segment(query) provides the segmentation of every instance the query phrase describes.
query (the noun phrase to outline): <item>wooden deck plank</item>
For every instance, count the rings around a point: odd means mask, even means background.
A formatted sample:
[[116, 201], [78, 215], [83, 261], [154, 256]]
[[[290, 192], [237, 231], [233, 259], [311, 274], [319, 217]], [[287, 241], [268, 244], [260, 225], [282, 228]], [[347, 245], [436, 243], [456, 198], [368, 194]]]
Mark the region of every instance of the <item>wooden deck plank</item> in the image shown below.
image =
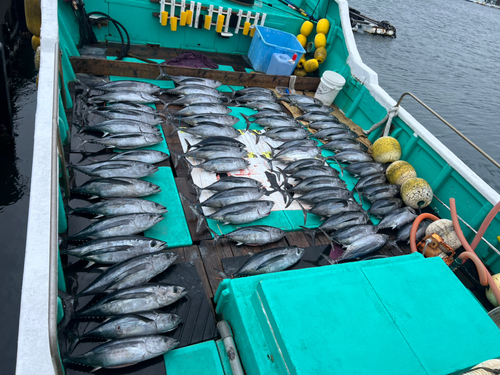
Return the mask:
[[223, 270], [221, 261], [223, 258], [234, 257], [230, 247], [223, 240], [214, 247], [214, 241], [204, 241], [199, 244], [199, 249], [204, 265], [208, 280], [213, 294], [214, 296], [218, 286], [222, 279], [221, 275], [219, 274], [217, 270]]
[[[236, 85], [254, 87], [264, 87], [273, 88], [277, 86], [288, 86], [290, 78], [289, 76], [270, 75], [240, 72], [222, 71], [218, 70], [168, 66], [163, 66], [164, 72], [171, 75], [178, 75], [207, 78], [217, 80], [227, 85]], [[152, 79], [156, 79], [159, 73], [157, 64], [128, 62], [124, 61], [98, 59], [86, 57], [71, 57], [70, 60], [75, 73], [83, 73], [99, 75], [108, 75]], [[297, 77], [295, 85], [297, 89], [309, 90], [314, 91], [317, 87], [319, 83], [319, 78], [305, 77]]]
[[310, 237], [308, 241], [308, 239], [306, 235], [302, 232], [288, 232], [285, 237], [289, 245], [293, 246], [304, 247], [308, 247], [312, 245], [312, 240], [310, 243]]

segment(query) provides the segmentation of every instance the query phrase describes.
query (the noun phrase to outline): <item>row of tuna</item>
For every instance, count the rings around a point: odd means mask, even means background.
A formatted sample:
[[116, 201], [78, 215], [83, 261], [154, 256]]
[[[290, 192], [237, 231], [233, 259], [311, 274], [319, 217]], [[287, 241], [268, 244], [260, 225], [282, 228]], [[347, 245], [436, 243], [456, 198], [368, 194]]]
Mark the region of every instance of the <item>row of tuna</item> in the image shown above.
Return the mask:
[[[93, 367], [92, 369], [128, 366], [164, 354], [178, 345], [177, 341], [163, 334], [176, 329], [182, 321], [182, 317], [160, 310], [187, 296], [187, 291], [185, 287], [148, 282], [162, 273], [177, 259], [176, 253], [165, 250], [166, 242], [138, 235], [163, 220], [168, 209], [162, 205], [142, 198], [160, 192], [160, 186], [141, 179], [158, 171], [156, 164], [167, 159], [170, 155], [160, 151], [139, 149], [164, 141], [158, 125], [164, 120], [157, 111], [143, 103], [158, 100], [145, 84], [125, 81], [108, 83], [96, 88], [104, 94], [90, 97], [86, 103], [103, 103], [108, 105], [101, 107], [90, 107], [87, 118], [97, 115], [106, 120], [96, 124], [83, 123], [79, 133], [102, 134], [102, 138], [86, 139], [81, 144], [92, 143], [119, 150], [106, 160], [83, 165], [72, 165], [73, 169], [91, 176], [89, 181], [73, 189], [71, 193], [101, 199], [96, 203], [72, 210], [72, 214], [92, 216], [98, 220], [79, 232], [67, 238], [70, 243], [89, 241], [61, 252], [108, 268], [85, 288], [75, 295], [63, 297], [66, 307], [64, 320], [59, 324], [61, 332], [71, 319], [107, 320], [83, 334], [78, 340], [107, 341], [80, 355], [65, 358], [64, 362]], [[75, 303], [80, 297], [99, 295], [81, 310], [73, 311]]]

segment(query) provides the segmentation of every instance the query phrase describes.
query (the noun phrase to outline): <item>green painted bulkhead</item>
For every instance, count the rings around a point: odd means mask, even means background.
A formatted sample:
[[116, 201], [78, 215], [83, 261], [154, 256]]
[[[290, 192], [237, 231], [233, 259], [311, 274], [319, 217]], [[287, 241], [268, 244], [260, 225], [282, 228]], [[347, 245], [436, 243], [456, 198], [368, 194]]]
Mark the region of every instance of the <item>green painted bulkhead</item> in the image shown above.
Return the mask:
[[[170, 23], [162, 27], [157, 16], [153, 16], [160, 11], [160, 4], [149, 0], [85, 0], [85, 8], [87, 12], [100, 11], [110, 15], [125, 26], [133, 44], [149, 44], [157, 46], [234, 54], [246, 54], [252, 40], [251, 36], [244, 36], [241, 31], [230, 38], [224, 38], [215, 32], [215, 18], [211, 30], [177, 26], [177, 31], [170, 31]], [[418, 176], [428, 181], [437, 197], [448, 205], [451, 197], [456, 198], [458, 214], [469, 224], [477, 230], [492, 206], [466, 179], [457, 172], [434, 150], [409, 127], [399, 116], [393, 119], [394, 130], [391, 135], [398, 139], [403, 150], [402, 159], [411, 163], [417, 171]], [[317, 6], [314, 0], [303, 0], [295, 3], [309, 13], [314, 12], [314, 16], [318, 18], [326, 17], [330, 23], [330, 30], [327, 36], [327, 59], [320, 67], [320, 74], [326, 70], [336, 71], [346, 78], [346, 84], [333, 103], [363, 129], [367, 129], [387, 115], [387, 110], [376, 101], [368, 89], [352, 75], [347, 61], [349, 54], [342, 29], [339, 6], [334, 0], [321, 0]], [[273, 7], [265, 4], [261, 7], [246, 7], [229, 1], [219, 0], [213, 2], [214, 7], [223, 6], [225, 10], [230, 6], [234, 12], [239, 10], [266, 13], [265, 26], [298, 34], [304, 19], [276, 0], [269, 0]], [[78, 55], [76, 45], [79, 39], [77, 22], [69, 3], [59, 0], [59, 13], [60, 39], [64, 72], [65, 84], [75, 79], [69, 64], [69, 56]], [[482, 241], [475, 251], [494, 273], [500, 273], [500, 256]], [[93, 28], [99, 42], [121, 42], [120, 37], [113, 23]], [[497, 238], [500, 234], [500, 220], [497, 215], [484, 236], [496, 249], [500, 247]], [[430, 205], [442, 218], [450, 218], [450, 211], [435, 199]], [[470, 243], [474, 237], [474, 233], [462, 224], [462, 229]], [[383, 132], [381, 128], [370, 135], [370, 140], [374, 141]], [[307, 41], [313, 41], [315, 33], [314, 29]], [[176, 17], [180, 10], [176, 7]], [[207, 14], [207, 10], [202, 10], [202, 14]], [[170, 11], [168, 4], [165, 10]], [[204, 2], [203, 6], [211, 5]]]

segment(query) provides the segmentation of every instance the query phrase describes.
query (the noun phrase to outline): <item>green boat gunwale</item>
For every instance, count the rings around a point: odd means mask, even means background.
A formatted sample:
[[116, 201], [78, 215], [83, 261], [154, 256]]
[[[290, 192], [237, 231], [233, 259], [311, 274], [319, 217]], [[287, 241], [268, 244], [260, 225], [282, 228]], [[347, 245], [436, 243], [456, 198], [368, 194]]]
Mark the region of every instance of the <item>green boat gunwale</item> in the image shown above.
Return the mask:
[[[79, 55], [76, 45], [78, 26], [67, 3], [62, 1], [41, 0], [42, 17], [40, 61], [30, 202], [21, 305], [16, 373], [21, 374], [31, 373], [35, 365], [37, 373], [61, 373], [55, 326], [57, 317], [55, 312], [57, 289], [57, 253], [56, 216], [59, 209], [59, 193], [57, 187], [58, 166], [57, 159], [56, 133], [60, 122], [59, 103], [64, 102], [69, 109], [72, 104], [67, 85], [76, 79], [68, 58]], [[500, 200], [500, 195], [486, 183], [410, 114], [401, 107], [398, 116], [393, 120], [396, 130], [392, 133], [400, 142], [403, 148], [403, 159], [413, 163], [419, 175], [429, 181], [436, 195], [445, 203], [452, 195], [457, 198], [460, 215], [473, 227], [477, 228], [491, 207]], [[321, 15], [328, 11], [327, 17], [332, 25], [328, 38], [330, 59], [321, 66], [320, 73], [326, 70], [337, 70], [347, 79], [346, 85], [335, 101], [336, 105], [357, 124], [366, 129], [383, 118], [396, 103], [378, 84], [378, 75], [363, 62], [358, 52], [350, 24], [347, 0], [335, 0], [335, 2], [321, 1], [317, 9]], [[476, 251], [493, 272], [500, 272], [500, 257], [482, 242]], [[286, 25], [269, 17], [266, 26], [291, 29], [300, 27], [302, 20], [294, 18]], [[484, 238], [495, 244], [493, 233], [500, 233], [500, 220], [496, 218]], [[431, 206], [441, 217], [450, 218], [449, 211], [435, 199]], [[61, 64], [64, 75], [60, 77], [62, 89], [62, 101], [58, 89], [59, 42], [62, 53]], [[157, 4], [134, 1], [131, 6], [139, 6], [150, 12]], [[306, 1], [300, 6], [308, 12], [313, 11], [315, 3]], [[464, 233], [469, 240], [473, 232], [464, 228]], [[373, 141], [381, 132], [377, 131], [369, 136]], [[123, 5], [122, 1], [115, 0], [110, 3]], [[191, 44], [183, 47], [197, 49]]]

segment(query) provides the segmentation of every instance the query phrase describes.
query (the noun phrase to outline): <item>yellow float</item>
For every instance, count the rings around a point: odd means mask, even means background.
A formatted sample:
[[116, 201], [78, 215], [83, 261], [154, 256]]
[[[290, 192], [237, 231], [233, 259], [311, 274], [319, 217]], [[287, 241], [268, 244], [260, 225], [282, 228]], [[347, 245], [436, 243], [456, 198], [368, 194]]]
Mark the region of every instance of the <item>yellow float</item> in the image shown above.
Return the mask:
[[298, 34], [300, 35], [297, 35], [297, 39], [302, 46], [303, 47], [305, 48], [307, 43], [307, 37], [302, 34]]
[[313, 23], [309, 21], [305, 21], [302, 25], [300, 30], [300, 34], [304, 35], [306, 37], [310, 35], [313, 29]]
[[326, 49], [323, 47], [319, 47], [321, 48], [317, 48], [314, 54], [314, 58], [318, 61], [319, 64], [322, 64], [326, 58], [327, 54]]
[[304, 64], [304, 70], [308, 73], [310, 73], [318, 69], [319, 65], [318, 60], [314, 59], [309, 59], [311, 60], [307, 60]]
[[314, 43], [314, 44], [317, 49], [322, 47], [326, 47], [326, 36], [323, 34], [318, 34], [315, 36]]
[[401, 187], [400, 194], [405, 204], [415, 209], [423, 208], [429, 205], [433, 198], [433, 193], [432, 189], [428, 183], [424, 179], [415, 177], [407, 180], [403, 183]]
[[389, 183], [394, 184], [401, 186], [405, 181], [411, 178], [417, 177], [417, 174], [414, 168], [406, 161], [398, 160], [390, 164], [386, 171], [386, 175]]
[[382, 163], [394, 162], [400, 159], [401, 155], [401, 147], [399, 143], [395, 138], [391, 137], [381, 137], [374, 142], [372, 150], [372, 155], [375, 161]]
[[324, 18], [324, 19], [319, 20], [316, 27], [316, 30], [318, 34], [322, 34], [326, 35], [327, 34], [329, 30], [330, 24], [328, 20]]

